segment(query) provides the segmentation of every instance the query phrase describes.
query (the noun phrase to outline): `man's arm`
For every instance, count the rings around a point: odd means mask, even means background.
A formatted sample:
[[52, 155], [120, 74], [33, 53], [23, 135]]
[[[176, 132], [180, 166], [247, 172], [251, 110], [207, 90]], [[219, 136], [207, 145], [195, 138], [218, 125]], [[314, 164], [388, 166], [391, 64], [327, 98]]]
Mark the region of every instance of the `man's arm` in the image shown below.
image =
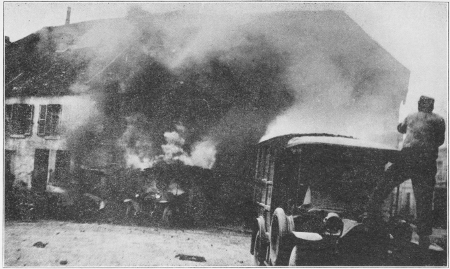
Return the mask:
[[445, 128], [445, 123], [444, 119], [441, 118], [437, 123], [436, 130], [436, 145], [440, 146], [441, 145], [444, 143], [445, 139], [445, 132], [446, 126]]
[[400, 122], [399, 125], [397, 127], [398, 132], [403, 133], [401, 134], [405, 134], [407, 129], [407, 121], [408, 117], [406, 117], [401, 124]]

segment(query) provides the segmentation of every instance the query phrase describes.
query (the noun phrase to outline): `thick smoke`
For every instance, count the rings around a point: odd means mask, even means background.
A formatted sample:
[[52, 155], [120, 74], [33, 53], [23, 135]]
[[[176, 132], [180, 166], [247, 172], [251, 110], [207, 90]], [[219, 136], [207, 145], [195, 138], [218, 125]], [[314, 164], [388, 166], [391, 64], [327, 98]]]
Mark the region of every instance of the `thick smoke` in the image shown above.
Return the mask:
[[264, 139], [287, 133], [302, 133], [306, 132], [342, 134], [379, 142], [388, 143], [395, 146], [396, 139], [388, 136], [385, 132], [395, 132], [396, 126], [392, 119], [395, 109], [399, 104], [395, 102], [397, 93], [395, 89], [395, 82], [389, 81], [395, 78], [384, 70], [371, 69], [365, 70], [354, 70], [354, 67], [342, 65], [341, 59], [334, 59], [332, 55], [316, 54], [308, 54], [304, 59], [299, 59], [299, 65], [291, 67], [290, 84], [296, 88], [297, 103], [270, 124]]
[[406, 92], [407, 73], [359, 28], [344, 15], [338, 12], [289, 12], [248, 16], [244, 19], [231, 17], [213, 17], [178, 12], [156, 15], [149, 14], [138, 8], [132, 8], [126, 18], [87, 25], [85, 33], [74, 43], [73, 48], [86, 48], [89, 66], [72, 87], [73, 91], [91, 96], [96, 102], [99, 112], [96, 118], [73, 135], [71, 143], [80, 160], [98, 165], [113, 163], [144, 169], [159, 161], [180, 161], [185, 164], [214, 169], [219, 175], [229, 178], [237, 178], [246, 172], [251, 163], [247, 156], [251, 146], [260, 140], [283, 134], [300, 132], [309, 133], [317, 132], [347, 135], [390, 143], [397, 139], [389, 136], [395, 128], [398, 102]]
[[[131, 29], [121, 38], [114, 34], [103, 51], [102, 45], [94, 42], [88, 70], [73, 87], [74, 91], [92, 96], [101, 112], [96, 120], [102, 128], [95, 128], [90, 124], [79, 130], [72, 143], [73, 147], [84, 148], [79, 159], [92, 161], [96, 166], [112, 162], [138, 168], [146, 168], [161, 160], [168, 162], [179, 160], [186, 164], [213, 169], [215, 161], [231, 155], [237, 156], [247, 151], [249, 146], [257, 142], [264, 133], [268, 123], [293, 103], [293, 92], [286, 82], [288, 55], [278, 49], [263, 32], [255, 32], [239, 29], [238, 25], [221, 21], [217, 28], [205, 22], [190, 19], [188, 15], [176, 13], [154, 17], [134, 8], [123, 22]], [[110, 25], [106, 22], [87, 31], [75, 46], [85, 47], [100, 28], [106, 33], [113, 32], [107, 27], [115, 27], [116, 23]], [[82, 80], [89, 81], [89, 87], [81, 87]], [[105, 152], [106, 158], [98, 158], [99, 152]], [[214, 33], [209, 39], [204, 37]]]
[[[293, 13], [285, 14], [290, 25], [289, 29], [277, 31], [275, 40], [283, 40], [276, 45], [284, 48], [288, 46], [293, 47], [287, 74], [288, 85], [294, 89], [296, 102], [289, 109], [277, 117], [270, 125], [262, 140], [288, 133], [327, 133], [347, 135], [396, 146], [397, 142], [396, 128], [399, 103], [406, 97], [409, 76], [409, 72], [397, 62], [347, 17], [335, 12], [304, 12], [301, 17]], [[277, 16], [269, 16], [261, 21], [261, 26], [270, 28], [275, 26]], [[297, 33], [297, 35], [287, 33]]]
[[[253, 190], [252, 172], [256, 155], [252, 146], [262, 139], [290, 133], [326, 133], [347, 135], [395, 144], [397, 140], [395, 133], [398, 105], [406, 94], [409, 73], [343, 13], [327, 11], [318, 12], [308, 11], [248, 15], [244, 18], [229, 16], [211, 16], [178, 12], [154, 15], [134, 7], [125, 18], [88, 22], [59, 27], [47, 32], [48, 37], [60, 35], [61, 40], [55, 40], [57, 54], [65, 58], [61, 66], [72, 65], [76, 78], [69, 89], [81, 100], [90, 100], [81, 106], [83, 116], [69, 130], [68, 145], [77, 165], [97, 168], [111, 165], [141, 169], [168, 165], [182, 177], [185, 171], [208, 171], [193, 166], [210, 169], [205, 175], [208, 185], [198, 177], [200, 184], [209, 186], [205, 191], [209, 202], [226, 216], [239, 214], [249, 216], [249, 212], [241, 211], [252, 207], [242, 204], [250, 198]], [[118, 182], [135, 184], [129, 177], [119, 177]], [[52, 42], [50, 38], [43, 38], [44, 42], [40, 47]]]

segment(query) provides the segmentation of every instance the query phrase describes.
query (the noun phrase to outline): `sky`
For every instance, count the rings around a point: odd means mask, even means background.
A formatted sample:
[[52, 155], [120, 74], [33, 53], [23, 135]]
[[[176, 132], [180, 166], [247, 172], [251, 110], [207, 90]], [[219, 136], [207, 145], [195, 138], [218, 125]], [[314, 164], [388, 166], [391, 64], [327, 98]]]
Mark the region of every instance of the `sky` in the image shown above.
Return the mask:
[[[184, 10], [202, 13], [218, 14], [227, 13], [237, 15], [249, 13], [268, 12], [286, 10], [323, 10], [328, 9], [343, 10], [377, 42], [400, 62], [411, 71], [409, 87], [404, 113], [412, 112], [417, 110], [417, 101], [421, 94], [436, 98], [435, 112], [447, 118], [448, 92], [448, 4], [444, 2], [334, 2], [327, 3], [321, 2], [316, 3], [286, 2], [230, 2], [226, 3], [212, 2], [204, 3], [186, 2], [159, 2], [147, 3], [133, 3], [140, 6], [145, 10], [156, 13], [179, 10]], [[4, 35], [9, 36], [11, 41], [16, 41], [46, 26], [56, 26], [65, 24], [67, 6], [71, 7], [71, 23], [99, 19], [123, 17], [132, 3], [109, 2], [73, 2], [4, 2]]]

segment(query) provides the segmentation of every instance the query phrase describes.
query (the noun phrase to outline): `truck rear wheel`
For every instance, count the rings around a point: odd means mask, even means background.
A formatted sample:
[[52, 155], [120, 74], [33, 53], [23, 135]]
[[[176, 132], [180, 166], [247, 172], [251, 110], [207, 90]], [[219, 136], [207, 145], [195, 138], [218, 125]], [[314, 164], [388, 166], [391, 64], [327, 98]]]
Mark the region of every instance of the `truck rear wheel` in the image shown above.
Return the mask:
[[270, 241], [270, 260], [272, 265], [279, 266], [284, 266], [288, 265], [289, 261], [290, 253], [290, 245], [287, 239], [287, 237], [290, 232], [291, 226], [282, 208], [277, 208], [274, 212], [272, 219]]
[[265, 261], [266, 252], [266, 248], [263, 245], [263, 240], [261, 236], [260, 232], [258, 232], [255, 238], [254, 245], [254, 253], [253, 251], [254, 261], [256, 266], [263, 266], [265, 265], [264, 261]]

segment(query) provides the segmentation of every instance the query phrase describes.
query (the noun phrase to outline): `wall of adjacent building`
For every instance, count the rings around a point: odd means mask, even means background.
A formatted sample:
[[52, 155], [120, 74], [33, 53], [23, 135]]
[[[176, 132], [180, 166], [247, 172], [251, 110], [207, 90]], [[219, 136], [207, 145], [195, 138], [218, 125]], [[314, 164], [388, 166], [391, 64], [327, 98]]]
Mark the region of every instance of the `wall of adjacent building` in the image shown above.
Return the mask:
[[[24, 181], [30, 188], [32, 185], [32, 178], [34, 167], [36, 149], [42, 149], [49, 150], [48, 169], [55, 171], [56, 155], [58, 150], [69, 150], [67, 142], [72, 131], [84, 124], [95, 112], [95, 102], [88, 96], [58, 96], [54, 97], [21, 97], [9, 98], [5, 100], [5, 105], [18, 104], [28, 104], [34, 106], [33, 111], [32, 131], [30, 135], [5, 135], [5, 149], [11, 160], [10, 167], [16, 181]], [[61, 111], [59, 121], [59, 131], [58, 135], [52, 136], [37, 136], [40, 105], [49, 105], [51, 104], [57, 104], [61, 105]]]

